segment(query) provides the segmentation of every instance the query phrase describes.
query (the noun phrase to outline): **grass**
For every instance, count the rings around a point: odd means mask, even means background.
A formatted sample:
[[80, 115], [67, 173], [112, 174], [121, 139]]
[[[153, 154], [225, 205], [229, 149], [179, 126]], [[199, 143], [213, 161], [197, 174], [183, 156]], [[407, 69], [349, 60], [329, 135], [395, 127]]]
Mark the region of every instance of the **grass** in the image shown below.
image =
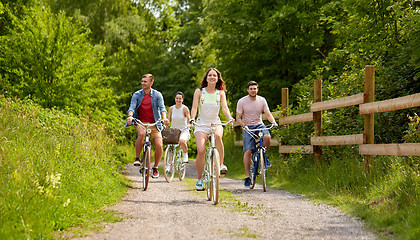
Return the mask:
[[233, 234], [240, 237], [255, 238], [260, 238], [263, 236], [250, 232], [251, 231], [247, 228], [249, 227], [244, 227], [239, 229], [239, 232]]
[[63, 231], [70, 228], [81, 229], [85, 226], [96, 222], [115, 221], [120, 218], [113, 213], [101, 210], [102, 207], [118, 201], [125, 193], [127, 181], [120, 173], [124, 155], [119, 150], [113, 139], [108, 137], [103, 126], [91, 122], [87, 120], [62, 111], [42, 109], [33, 104], [6, 99], [0, 95], [0, 191], [2, 196], [0, 200], [0, 239], [54, 239]]
[[[368, 173], [364, 171], [362, 158], [358, 153], [358, 149], [351, 146], [334, 146], [332, 147], [323, 147], [322, 165], [316, 168], [312, 155], [298, 154], [283, 155], [278, 153], [277, 147], [270, 148], [269, 158], [273, 165], [268, 172], [268, 185], [273, 188], [282, 189], [294, 193], [302, 194], [315, 201], [338, 206], [344, 211], [366, 222], [368, 227], [382, 239], [420, 239], [420, 157], [414, 157], [376, 156], [373, 169]], [[234, 146], [233, 139], [229, 139], [230, 134], [225, 134], [225, 162], [229, 169], [229, 177], [243, 180], [245, 176], [242, 161], [242, 147]]]

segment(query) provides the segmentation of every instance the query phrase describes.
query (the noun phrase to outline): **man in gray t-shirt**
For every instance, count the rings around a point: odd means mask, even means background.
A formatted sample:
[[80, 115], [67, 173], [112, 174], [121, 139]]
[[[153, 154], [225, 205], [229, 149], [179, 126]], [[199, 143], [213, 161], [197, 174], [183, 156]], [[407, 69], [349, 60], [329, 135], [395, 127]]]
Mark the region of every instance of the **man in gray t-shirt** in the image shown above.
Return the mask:
[[[251, 129], [265, 128], [262, 119], [262, 113], [264, 113], [272, 124], [277, 125], [277, 124], [269, 109], [267, 102], [265, 98], [257, 95], [258, 91], [258, 84], [254, 81], [249, 81], [247, 88], [248, 95], [240, 99], [237, 104], [236, 115], [236, 120], [242, 127], [247, 126]], [[249, 187], [251, 182], [250, 176], [251, 156], [251, 151], [256, 148], [255, 140], [244, 130], [242, 131], [243, 135], [244, 155], [243, 159], [246, 176], [244, 184], [247, 187]], [[268, 130], [263, 130], [263, 146], [268, 150], [271, 140], [270, 134]]]

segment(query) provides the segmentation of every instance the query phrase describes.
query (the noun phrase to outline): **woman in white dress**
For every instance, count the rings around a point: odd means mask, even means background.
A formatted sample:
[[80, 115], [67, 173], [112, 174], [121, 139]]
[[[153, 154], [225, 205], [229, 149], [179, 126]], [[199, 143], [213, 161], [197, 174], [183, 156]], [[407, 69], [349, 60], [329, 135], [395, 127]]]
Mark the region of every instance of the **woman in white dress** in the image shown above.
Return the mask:
[[181, 92], [177, 92], [175, 96], [175, 105], [171, 106], [168, 111], [168, 118], [171, 122], [171, 127], [176, 128], [181, 130], [181, 132], [179, 140], [179, 144], [183, 151], [183, 161], [188, 163], [188, 148], [187, 143], [190, 138], [189, 128], [188, 124], [190, 120], [190, 112], [187, 106], [183, 105], [184, 98], [184, 94]]
[[[201, 83], [201, 87], [195, 90], [191, 112], [191, 119], [194, 120], [198, 112], [197, 124], [220, 123], [219, 112], [220, 106], [224, 114], [230, 120], [234, 121], [227, 106], [225, 91], [225, 84], [221, 76], [221, 74], [216, 68], [210, 68], [206, 73]], [[196, 140], [197, 152], [196, 167], [198, 179], [197, 178], [196, 189], [199, 191], [204, 190], [202, 176], [204, 168], [204, 163], [206, 148], [206, 143], [208, 138], [208, 134], [210, 134], [210, 127], [204, 127], [196, 126], [195, 128], [194, 135]], [[215, 144], [220, 156], [220, 165], [221, 163], [220, 171], [223, 175], [227, 173], [227, 167], [223, 164], [224, 156], [224, 148], [222, 139], [223, 133], [223, 127], [219, 125], [220, 126], [216, 126], [215, 135]]]

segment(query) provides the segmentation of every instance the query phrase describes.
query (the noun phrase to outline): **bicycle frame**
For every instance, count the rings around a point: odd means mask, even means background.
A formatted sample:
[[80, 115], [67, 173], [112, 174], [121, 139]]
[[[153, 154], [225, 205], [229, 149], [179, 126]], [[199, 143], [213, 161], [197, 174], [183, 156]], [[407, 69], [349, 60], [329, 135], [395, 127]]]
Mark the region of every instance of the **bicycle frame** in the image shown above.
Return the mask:
[[[251, 172], [251, 184], [250, 188], [253, 189], [255, 186], [257, 176], [260, 175], [262, 176], [262, 180], [263, 190], [265, 192], [267, 191], [266, 180], [266, 174], [267, 170], [266, 165], [268, 161], [266, 154], [266, 149], [263, 145], [263, 135], [262, 130], [269, 130], [275, 125], [271, 124], [271, 125], [264, 128], [254, 129], [249, 129], [246, 125], [244, 128], [245, 131], [253, 137], [256, 143], [256, 147], [253, 151], [251, 159], [252, 160], [251, 165], [250, 174]], [[258, 134], [253, 133], [258, 131]]]
[[[178, 173], [178, 177], [181, 182], [184, 179], [186, 170], [186, 163], [183, 162], [182, 155], [183, 151], [179, 144], [168, 144], [168, 145], [165, 151], [164, 162], [164, 174], [165, 178], [168, 183], [171, 182], [174, 176], [175, 172], [175, 169]], [[186, 129], [188, 129], [188, 126], [187, 128], [181, 129], [181, 132]], [[169, 171], [167, 171], [168, 169], [169, 167]]]
[[232, 122], [232, 119], [227, 122], [223, 123], [199, 124], [194, 123], [197, 126], [202, 126], [206, 127], [210, 126], [210, 133], [208, 136], [208, 146], [206, 149], [204, 168], [203, 175], [203, 179], [207, 193], [207, 201], [213, 201], [213, 204], [218, 204], [219, 200], [219, 189], [220, 167], [220, 157], [215, 145], [215, 137], [214, 137], [216, 126], [220, 125], [224, 126]]
[[146, 128], [146, 132], [145, 139], [143, 143], [142, 159], [141, 164], [139, 171], [142, 176], [142, 187], [144, 191], [146, 191], [148, 186], [150, 176], [151, 154], [151, 148], [150, 135], [151, 131], [150, 127], [154, 126], [158, 123], [163, 121], [160, 119], [154, 123], [144, 123], [139, 120], [140, 119], [133, 118], [133, 123], [136, 125], [140, 124]]

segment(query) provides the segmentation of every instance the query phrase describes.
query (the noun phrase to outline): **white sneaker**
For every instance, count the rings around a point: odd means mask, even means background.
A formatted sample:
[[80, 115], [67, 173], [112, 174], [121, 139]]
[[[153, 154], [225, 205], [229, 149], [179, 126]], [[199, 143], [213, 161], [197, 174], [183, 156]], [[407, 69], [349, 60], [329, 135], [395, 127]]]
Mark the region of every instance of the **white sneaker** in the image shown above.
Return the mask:
[[188, 153], [184, 153], [183, 156], [183, 161], [184, 163], [188, 163], [189, 159], [188, 158]]
[[223, 164], [220, 166], [220, 174], [223, 175], [227, 174], [228, 170], [226, 166]]

